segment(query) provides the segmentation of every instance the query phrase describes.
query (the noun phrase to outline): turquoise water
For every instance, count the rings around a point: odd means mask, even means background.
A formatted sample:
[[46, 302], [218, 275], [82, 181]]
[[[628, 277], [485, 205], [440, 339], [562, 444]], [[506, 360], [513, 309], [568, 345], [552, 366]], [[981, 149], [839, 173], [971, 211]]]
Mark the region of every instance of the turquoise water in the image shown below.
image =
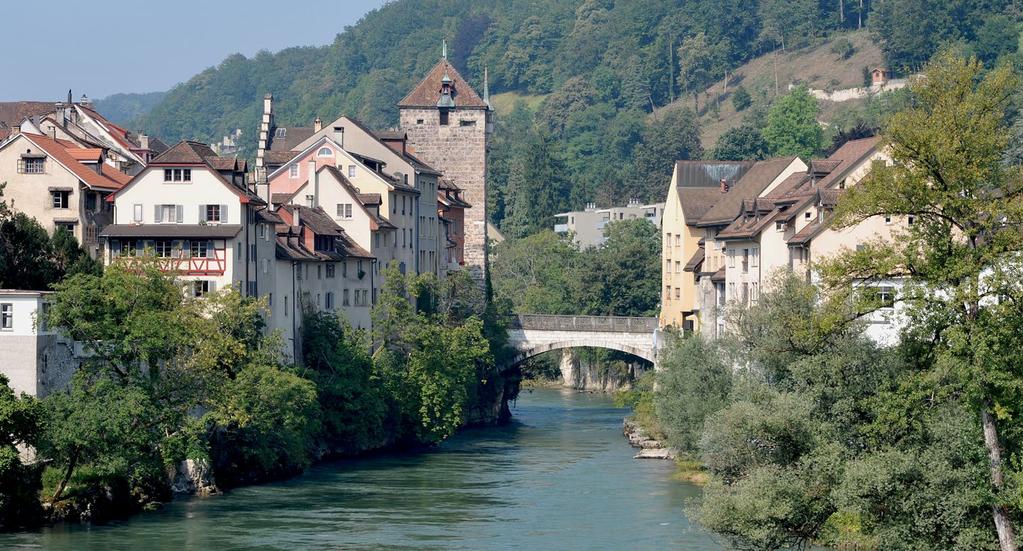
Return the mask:
[[177, 500], [158, 511], [106, 526], [57, 526], [39, 532], [0, 536], [0, 549], [110, 550], [235, 549], [651, 549], [717, 550], [721, 547], [706, 532], [689, 524], [682, 510], [687, 499], [698, 496], [698, 488], [671, 480], [672, 464], [657, 460], [636, 461], [620, 430], [624, 410], [614, 408], [607, 397], [552, 390], [524, 391], [512, 410], [516, 421], [507, 427], [467, 430], [434, 450], [421, 454], [391, 455], [321, 464], [302, 476], [286, 482], [244, 488], [216, 497]]

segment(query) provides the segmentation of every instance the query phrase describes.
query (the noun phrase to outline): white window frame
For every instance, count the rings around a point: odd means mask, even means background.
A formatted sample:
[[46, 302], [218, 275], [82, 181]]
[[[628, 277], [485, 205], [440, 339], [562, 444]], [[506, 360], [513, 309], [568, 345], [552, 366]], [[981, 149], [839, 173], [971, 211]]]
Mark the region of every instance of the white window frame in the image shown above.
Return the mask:
[[13, 310], [13, 303], [0, 303], [0, 330], [5, 331], [13, 331], [13, 321], [14, 317]]
[[317, 155], [319, 157], [332, 157], [334, 153], [333, 152], [329, 147], [323, 147], [318, 150]]
[[289, 178], [294, 179], [299, 178], [300, 167], [299, 167], [298, 163], [293, 163], [289, 168]]

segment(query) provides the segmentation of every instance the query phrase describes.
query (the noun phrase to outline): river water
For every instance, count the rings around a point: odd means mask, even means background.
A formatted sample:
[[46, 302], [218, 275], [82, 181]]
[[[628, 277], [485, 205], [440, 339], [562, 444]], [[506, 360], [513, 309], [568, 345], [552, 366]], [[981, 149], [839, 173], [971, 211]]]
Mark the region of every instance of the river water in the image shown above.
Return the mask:
[[466, 430], [434, 450], [420, 454], [388, 455], [318, 465], [302, 476], [286, 482], [237, 489], [219, 497], [176, 500], [157, 512], [141, 514], [123, 522], [102, 526], [57, 526], [39, 532], [0, 536], [0, 549], [104, 550], [368, 549], [677, 549], [701, 551], [722, 549], [708, 533], [688, 523], [682, 510], [687, 500], [699, 495], [696, 487], [672, 480], [672, 465], [665, 461], [632, 459], [633, 452], [620, 432], [625, 410], [614, 408], [608, 397], [555, 390], [524, 391], [512, 409], [515, 421], [506, 427]]

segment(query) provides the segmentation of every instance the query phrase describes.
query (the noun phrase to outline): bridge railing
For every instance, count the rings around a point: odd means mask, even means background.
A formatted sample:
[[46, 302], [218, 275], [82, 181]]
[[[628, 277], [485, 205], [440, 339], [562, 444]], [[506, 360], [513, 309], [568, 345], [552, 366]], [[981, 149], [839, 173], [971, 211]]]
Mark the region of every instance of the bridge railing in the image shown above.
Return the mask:
[[582, 316], [525, 314], [514, 316], [510, 321], [510, 328], [517, 329], [561, 331], [621, 332], [650, 333], [658, 328], [658, 318], [614, 316]]

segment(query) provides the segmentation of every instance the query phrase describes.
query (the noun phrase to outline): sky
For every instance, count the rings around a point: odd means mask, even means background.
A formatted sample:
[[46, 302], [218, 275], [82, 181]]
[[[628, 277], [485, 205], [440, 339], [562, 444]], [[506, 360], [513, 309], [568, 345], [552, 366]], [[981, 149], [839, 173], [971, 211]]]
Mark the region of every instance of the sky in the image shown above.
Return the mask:
[[65, 98], [69, 87], [77, 100], [83, 93], [96, 100], [114, 93], [164, 91], [237, 52], [250, 57], [260, 50], [277, 51], [286, 47], [330, 44], [346, 25], [355, 24], [364, 14], [384, 4], [385, 0], [196, 0], [145, 1], [135, 0], [0, 0], [6, 50], [0, 61], [0, 101], [23, 100], [54, 101]]

